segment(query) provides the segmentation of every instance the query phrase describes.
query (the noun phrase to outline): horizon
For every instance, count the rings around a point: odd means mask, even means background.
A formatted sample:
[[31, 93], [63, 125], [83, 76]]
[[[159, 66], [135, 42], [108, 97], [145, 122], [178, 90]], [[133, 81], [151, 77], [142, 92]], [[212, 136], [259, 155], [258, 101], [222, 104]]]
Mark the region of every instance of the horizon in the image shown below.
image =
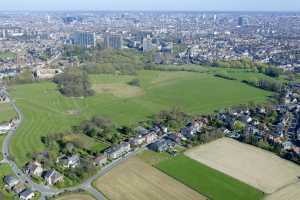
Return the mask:
[[68, 9], [62, 10], [58, 9], [46, 10], [41, 9], [39, 10], [24, 10], [8, 10], [0, 9], [0, 13], [6, 12], [11, 13], [9, 12], [14, 13], [35, 12], [84, 12], [133, 12], [146, 12], [157, 13], [161, 12], [172, 13], [188, 13], [186, 12], [195, 13], [245, 13], [254, 13], [252, 14], [261, 13], [279, 13], [296, 14], [300, 14], [300, 10], [126, 10], [108, 9], [104, 10], [88, 9], [81, 9], [83, 10], [78, 9], [74, 9], [66, 10]]
[[288, 0], [283, 3], [281, 0], [265, 0], [262, 2], [258, 0], [246, 0], [242, 2], [239, 0], [205, 0], [201, 1], [197, 0], [193, 0], [177, 1], [175, 4], [173, 0], [166, 0], [162, 1], [158, 0], [129, 0], [125, 1], [121, 0], [104, 1], [98, 0], [86, 0], [85, 2], [81, 2], [73, 0], [66, 0], [62, 1], [56, 0], [49, 1], [49, 0], [42, 1], [34, 0], [28, 0], [25, 2], [18, 0], [12, 0], [3, 2], [2, 3], [0, 11], [72, 11], [152, 11], [170, 11], [205, 12], [270, 12], [300, 12], [300, 3], [295, 0]]

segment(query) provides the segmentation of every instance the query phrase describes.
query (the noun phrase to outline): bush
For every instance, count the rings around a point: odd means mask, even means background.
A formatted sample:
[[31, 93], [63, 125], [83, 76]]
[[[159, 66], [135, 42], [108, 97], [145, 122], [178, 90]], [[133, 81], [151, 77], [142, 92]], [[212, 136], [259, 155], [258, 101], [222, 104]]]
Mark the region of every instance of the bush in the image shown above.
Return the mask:
[[216, 76], [214, 77], [224, 78], [222, 79], [231, 80], [237, 80], [237, 79], [228, 75], [219, 73], [214, 75]]
[[134, 79], [128, 83], [129, 85], [133, 86], [140, 87], [140, 80], [138, 79]]

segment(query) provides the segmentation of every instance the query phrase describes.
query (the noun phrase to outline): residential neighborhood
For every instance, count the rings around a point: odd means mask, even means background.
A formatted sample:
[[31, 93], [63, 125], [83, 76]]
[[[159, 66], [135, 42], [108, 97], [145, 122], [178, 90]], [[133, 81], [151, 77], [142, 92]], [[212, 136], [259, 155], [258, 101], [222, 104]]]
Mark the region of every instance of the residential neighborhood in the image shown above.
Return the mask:
[[6, 188], [11, 191], [17, 194], [21, 200], [28, 200], [32, 199], [35, 195], [35, 193], [25, 186], [25, 184], [20, 181], [20, 180], [13, 176], [5, 176], [3, 181], [5, 185]]

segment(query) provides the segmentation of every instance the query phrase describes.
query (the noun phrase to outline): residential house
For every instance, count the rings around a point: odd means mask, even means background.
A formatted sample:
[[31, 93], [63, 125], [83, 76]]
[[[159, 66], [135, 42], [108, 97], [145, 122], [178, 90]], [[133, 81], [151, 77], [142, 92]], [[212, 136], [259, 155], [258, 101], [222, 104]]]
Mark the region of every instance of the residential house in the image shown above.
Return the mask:
[[104, 154], [103, 154], [99, 156], [94, 159], [94, 165], [99, 166], [103, 166], [107, 163], [108, 159], [107, 161], [107, 156]]
[[191, 123], [190, 123], [185, 127], [180, 130], [182, 131], [180, 131], [183, 136], [189, 139], [193, 138], [195, 135], [195, 134], [200, 132], [202, 127], [202, 123], [198, 122], [199, 121], [195, 121]]
[[154, 132], [150, 132], [150, 133], [144, 136], [145, 140], [145, 143], [148, 144], [149, 144], [155, 141], [158, 137], [156, 133]]
[[11, 188], [15, 186], [20, 182], [16, 177], [12, 176], [5, 176], [3, 180], [4, 183], [6, 187]]
[[135, 130], [137, 134], [138, 135], [142, 135], [143, 136], [149, 133], [149, 130], [141, 126], [140, 126], [135, 129]]
[[284, 149], [285, 150], [289, 150], [287, 151], [292, 150], [293, 146], [292, 142], [288, 141], [287, 141], [283, 143], [282, 144], [282, 145]]
[[50, 170], [45, 174], [44, 178], [46, 181], [48, 185], [53, 185], [64, 180], [62, 179], [64, 178], [63, 175], [62, 175], [58, 172], [54, 170]]
[[248, 115], [242, 115], [241, 119], [244, 123], [248, 123], [252, 122], [252, 118]]
[[63, 155], [65, 156], [60, 157], [57, 159], [57, 163], [61, 163], [62, 164], [64, 168], [75, 168], [80, 165], [80, 157], [78, 155], [68, 156], [70, 157]]
[[40, 176], [42, 175], [43, 171], [42, 165], [39, 162], [35, 161], [30, 163], [25, 167], [25, 173], [29, 175]]
[[20, 199], [23, 200], [28, 200], [32, 199], [35, 195], [35, 193], [29, 189], [25, 189], [24, 191], [19, 194]]
[[165, 139], [170, 140], [176, 143], [180, 143], [181, 141], [181, 139], [179, 135], [177, 134], [171, 133], [169, 134], [168, 134], [164, 137]]
[[143, 135], [139, 135], [136, 137], [131, 139], [130, 142], [129, 142], [132, 147], [136, 147], [142, 145], [144, 142], [145, 144], [145, 137], [141, 136]]
[[163, 152], [166, 151], [170, 148], [171, 144], [170, 142], [172, 141], [168, 140], [162, 139], [164, 140], [160, 140], [155, 142], [151, 144], [150, 144], [148, 148], [153, 151], [159, 152]]
[[20, 182], [18, 184], [13, 187], [13, 191], [17, 194], [18, 194], [25, 190], [26, 188], [24, 184]]
[[116, 159], [127, 153], [131, 150], [130, 145], [128, 142], [123, 142], [125, 143], [122, 143], [118, 145], [113, 146], [107, 150], [106, 149], [105, 153], [109, 159], [114, 160], [112, 159]]

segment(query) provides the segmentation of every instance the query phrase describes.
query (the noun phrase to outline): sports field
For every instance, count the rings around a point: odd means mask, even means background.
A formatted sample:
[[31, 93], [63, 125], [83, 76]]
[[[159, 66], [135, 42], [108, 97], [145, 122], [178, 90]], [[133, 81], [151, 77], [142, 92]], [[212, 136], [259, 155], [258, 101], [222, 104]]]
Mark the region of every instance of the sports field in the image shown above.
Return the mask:
[[111, 200], [180, 200], [203, 200], [208, 199], [198, 193], [175, 180], [137, 158], [133, 158], [118, 166], [102, 177], [101, 177], [95, 182], [95, 186], [106, 196]]
[[204, 165], [198, 162], [183, 155], [182, 155], [160, 162], [156, 167], [167, 174], [172, 177], [193, 189], [206, 196], [210, 199], [219, 200], [259, 200], [263, 198], [264, 194], [258, 190], [248, 185], [222, 173]]
[[0, 103], [0, 124], [3, 123], [7, 122], [14, 118], [15, 116], [16, 118], [16, 113], [12, 107], [9, 103]]
[[[141, 71], [135, 76], [128, 76], [106, 75], [91, 76], [91, 81], [97, 92], [95, 96], [86, 98], [68, 98], [61, 95], [57, 90], [56, 85], [50, 82], [44, 82], [32, 84], [20, 85], [10, 88], [10, 92], [24, 115], [24, 120], [12, 142], [11, 151], [19, 165], [23, 165], [27, 161], [27, 157], [30, 153], [43, 151], [44, 147], [40, 140], [41, 136], [65, 131], [84, 120], [96, 115], [108, 117], [112, 119], [114, 123], [121, 125], [126, 124], [131, 124], [142, 120], [164, 109], [169, 109], [175, 106], [182, 108], [183, 111], [190, 113], [205, 113], [229, 106], [250, 102], [250, 101], [261, 102], [265, 101], [271, 94], [271, 93], [248, 86], [237, 81], [231, 81], [215, 77], [211, 74], [202, 73], [180, 72]], [[125, 84], [134, 79], [140, 79], [140, 88], [133, 88]]]
[[197, 147], [186, 152], [185, 154], [193, 159], [198, 161], [206, 165], [231, 176], [237, 179], [263, 191], [266, 193], [272, 193], [285, 186], [295, 182], [300, 173], [300, 167], [293, 163], [282, 159], [276, 155], [256, 147], [241, 143], [237, 141], [228, 138], [224, 138], [213, 142]]
[[83, 194], [79, 193], [78, 194], [74, 193], [75, 194], [69, 194], [61, 196], [55, 199], [56, 200], [96, 200], [93, 197], [87, 194]]

